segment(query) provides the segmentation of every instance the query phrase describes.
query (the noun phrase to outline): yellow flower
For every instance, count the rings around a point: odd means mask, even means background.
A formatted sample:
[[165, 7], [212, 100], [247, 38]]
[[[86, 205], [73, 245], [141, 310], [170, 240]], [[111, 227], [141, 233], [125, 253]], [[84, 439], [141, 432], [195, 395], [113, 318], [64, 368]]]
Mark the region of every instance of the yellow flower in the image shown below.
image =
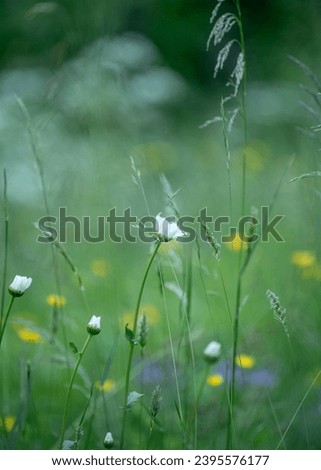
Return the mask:
[[305, 250], [301, 251], [296, 251], [292, 253], [291, 260], [292, 264], [301, 268], [307, 268], [312, 266], [315, 264], [316, 260], [315, 254], [310, 251]]
[[[147, 321], [148, 325], [155, 325], [159, 323], [160, 317], [160, 313], [159, 309], [155, 306], [151, 304], [145, 304], [140, 307], [139, 315], [141, 316], [145, 314]], [[132, 311], [126, 311], [121, 318], [120, 322], [123, 327], [128, 324], [129, 324], [130, 329], [133, 325], [134, 319], [134, 312]]]
[[65, 305], [66, 303], [66, 299], [64, 296], [60, 296], [55, 294], [49, 294], [51, 295], [47, 296], [46, 300], [49, 305], [53, 307], [61, 307]]
[[215, 375], [211, 375], [207, 377], [207, 384], [208, 384], [212, 387], [217, 387], [221, 385], [224, 381], [224, 379], [222, 375], [216, 374]]
[[154, 325], [159, 323], [160, 317], [160, 312], [158, 308], [152, 304], [145, 304], [141, 306], [140, 311], [140, 315], [141, 315], [145, 314], [149, 325]]
[[0, 418], [0, 428], [4, 428], [7, 433], [10, 433], [12, 430], [14, 426], [16, 419], [14, 416], [9, 415], [2, 418]]
[[116, 384], [114, 380], [110, 379], [106, 379], [104, 382], [96, 381], [95, 383], [95, 387], [100, 391], [107, 392], [112, 390], [113, 389], [114, 389]]
[[25, 342], [34, 343], [40, 343], [44, 340], [40, 333], [37, 332], [29, 328], [25, 327], [19, 327], [21, 328], [17, 328], [17, 334], [20, 339]]
[[240, 234], [236, 234], [234, 237], [232, 236], [230, 241], [227, 242], [227, 245], [229, 249], [233, 251], [238, 252], [243, 249], [247, 249], [247, 242], [243, 241], [239, 235]]
[[235, 361], [236, 365], [242, 368], [247, 369], [253, 368], [255, 364], [255, 360], [254, 357], [246, 354], [239, 354], [235, 359]]
[[105, 277], [109, 274], [111, 270], [111, 266], [110, 263], [102, 259], [96, 259], [92, 261], [91, 266], [91, 270], [95, 276], [100, 277]]
[[255, 141], [245, 149], [245, 160], [247, 169], [248, 169], [254, 172], [258, 172], [264, 170], [264, 162], [269, 152], [268, 148], [264, 142]]

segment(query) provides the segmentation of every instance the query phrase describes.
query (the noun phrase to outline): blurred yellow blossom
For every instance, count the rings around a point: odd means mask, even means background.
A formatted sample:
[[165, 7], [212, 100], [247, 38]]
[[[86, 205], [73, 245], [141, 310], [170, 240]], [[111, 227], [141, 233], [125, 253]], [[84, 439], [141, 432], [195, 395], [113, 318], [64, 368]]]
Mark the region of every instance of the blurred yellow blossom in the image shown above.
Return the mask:
[[293, 252], [291, 256], [291, 260], [292, 264], [301, 268], [305, 268], [313, 266], [315, 264], [316, 260], [315, 254], [310, 251], [304, 250], [302, 251], [297, 251]]
[[245, 354], [239, 354], [235, 359], [235, 361], [236, 365], [242, 368], [247, 369], [253, 368], [255, 364], [255, 360], [253, 356]]
[[[141, 316], [145, 314], [147, 321], [148, 325], [154, 325], [159, 323], [160, 319], [160, 312], [158, 308], [152, 304], [145, 304], [140, 307], [139, 315]], [[134, 311], [126, 311], [122, 316], [120, 320], [121, 325], [124, 327], [128, 324], [130, 328], [133, 326], [134, 318]]]
[[2, 417], [4, 418], [0, 418], [0, 428], [4, 428], [7, 433], [11, 432], [14, 426], [16, 419], [14, 416], [9, 415], [7, 416]]
[[114, 380], [110, 379], [107, 379], [102, 382], [100, 381], [96, 381], [95, 383], [95, 387], [100, 391], [107, 392], [113, 390], [115, 387], [116, 383]]
[[91, 266], [91, 270], [95, 276], [100, 277], [105, 277], [109, 274], [111, 270], [111, 266], [109, 262], [105, 260], [101, 259], [96, 259], [92, 261]]
[[266, 159], [269, 153], [269, 149], [264, 142], [256, 141], [246, 147], [245, 152], [245, 156], [246, 166], [250, 171], [257, 172], [262, 171], [264, 168], [265, 159]]
[[148, 324], [153, 325], [158, 324], [160, 320], [160, 313], [159, 308], [152, 304], [143, 304], [140, 309], [140, 315], [141, 315], [145, 314], [147, 319]]
[[211, 386], [212, 387], [217, 387], [221, 385], [224, 381], [224, 380], [223, 376], [219, 374], [214, 374], [216, 375], [211, 375], [207, 377], [207, 384]]
[[234, 237], [232, 236], [230, 241], [227, 242], [227, 245], [229, 249], [233, 251], [238, 252], [241, 250], [245, 250], [248, 247], [246, 242], [242, 240], [239, 234], [237, 233]]
[[30, 328], [26, 327], [18, 327], [16, 330], [18, 336], [22, 341], [32, 343], [40, 343], [44, 340], [40, 333]]
[[66, 299], [64, 296], [60, 296], [55, 294], [51, 294], [47, 296], [46, 300], [49, 305], [53, 307], [61, 307], [65, 305], [66, 303]]

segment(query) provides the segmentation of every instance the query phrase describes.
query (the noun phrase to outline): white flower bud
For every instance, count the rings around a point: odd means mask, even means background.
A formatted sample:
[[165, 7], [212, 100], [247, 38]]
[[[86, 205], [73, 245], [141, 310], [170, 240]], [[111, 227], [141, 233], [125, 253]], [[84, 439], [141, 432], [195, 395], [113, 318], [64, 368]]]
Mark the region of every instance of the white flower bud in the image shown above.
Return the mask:
[[12, 296], [17, 297], [18, 297], [22, 296], [27, 289], [28, 289], [32, 282], [32, 278], [29, 278], [25, 276], [16, 275], [13, 281], [10, 285], [9, 288], [9, 292]]
[[107, 433], [104, 439], [103, 444], [106, 449], [109, 449], [113, 448], [114, 444], [114, 440], [111, 432], [107, 432]]
[[90, 335], [96, 335], [100, 333], [101, 329], [100, 323], [101, 321], [101, 317], [97, 317], [94, 315], [93, 315], [87, 326], [87, 330]]
[[205, 360], [211, 363], [212, 363], [216, 362], [219, 358], [221, 354], [221, 344], [215, 341], [211, 341], [206, 347], [203, 352]]

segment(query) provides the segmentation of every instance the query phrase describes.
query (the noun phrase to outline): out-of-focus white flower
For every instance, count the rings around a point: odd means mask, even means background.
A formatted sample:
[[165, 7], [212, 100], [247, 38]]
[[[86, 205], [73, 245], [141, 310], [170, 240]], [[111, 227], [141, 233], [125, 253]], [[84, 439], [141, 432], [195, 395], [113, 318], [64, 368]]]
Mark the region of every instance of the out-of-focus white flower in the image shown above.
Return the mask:
[[107, 432], [107, 433], [104, 439], [103, 444], [106, 449], [109, 449], [113, 448], [114, 442], [114, 440], [111, 432]]
[[216, 362], [219, 358], [221, 354], [221, 344], [215, 341], [211, 341], [205, 348], [203, 353], [206, 360], [207, 361], [211, 363]]
[[101, 329], [100, 323], [101, 321], [101, 317], [97, 317], [94, 315], [93, 315], [87, 326], [87, 330], [90, 335], [96, 335], [100, 333]]
[[156, 217], [156, 223], [155, 228], [157, 233], [161, 240], [167, 242], [173, 239], [177, 239], [179, 237], [186, 236], [186, 233], [181, 230], [178, 226], [176, 222], [170, 222], [165, 218], [161, 217], [159, 213]]
[[25, 291], [29, 288], [32, 282], [32, 278], [29, 278], [25, 276], [16, 275], [12, 283], [10, 284], [9, 289], [10, 294], [15, 297], [19, 297], [23, 295]]

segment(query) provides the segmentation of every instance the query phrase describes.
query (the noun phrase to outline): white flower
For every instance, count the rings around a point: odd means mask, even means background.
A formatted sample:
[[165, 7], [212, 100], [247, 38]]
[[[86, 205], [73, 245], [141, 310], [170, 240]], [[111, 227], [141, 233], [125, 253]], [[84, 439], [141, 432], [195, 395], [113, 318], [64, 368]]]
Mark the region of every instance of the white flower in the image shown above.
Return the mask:
[[161, 240], [166, 242], [186, 235], [186, 233], [181, 230], [178, 226], [176, 222], [170, 222], [165, 218], [161, 217], [159, 213], [156, 217], [156, 223], [155, 228], [158, 235], [160, 236]]
[[207, 361], [212, 363], [217, 361], [221, 354], [221, 344], [215, 341], [211, 341], [206, 347], [203, 352], [204, 356]]
[[32, 282], [32, 278], [29, 278], [25, 276], [16, 275], [12, 283], [10, 284], [9, 289], [10, 294], [15, 297], [19, 297], [23, 295], [26, 290], [28, 289]]
[[93, 315], [87, 326], [87, 330], [90, 335], [96, 335], [100, 333], [101, 329], [100, 323], [101, 321], [101, 317], [97, 317], [94, 315]]
[[114, 440], [111, 432], [107, 432], [106, 436], [105, 437], [103, 442], [104, 446], [106, 449], [110, 449], [112, 448], [114, 444]]

